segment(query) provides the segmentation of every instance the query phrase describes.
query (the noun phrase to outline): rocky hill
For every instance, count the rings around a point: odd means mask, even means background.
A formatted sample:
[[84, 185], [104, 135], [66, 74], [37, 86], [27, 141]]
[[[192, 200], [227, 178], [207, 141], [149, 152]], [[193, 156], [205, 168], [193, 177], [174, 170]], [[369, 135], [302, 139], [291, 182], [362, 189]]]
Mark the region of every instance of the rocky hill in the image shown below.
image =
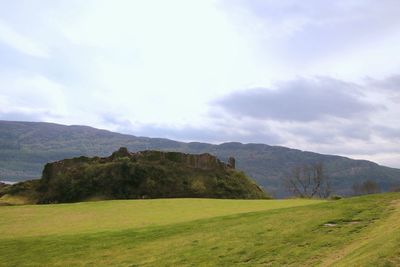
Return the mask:
[[245, 199], [251, 199], [266, 198], [265, 192], [243, 173], [234, 169], [234, 159], [230, 158], [230, 163], [226, 164], [208, 153], [196, 155], [177, 152], [143, 151], [131, 154], [126, 148], [121, 148], [108, 157], [81, 157], [49, 163], [45, 165], [41, 179], [37, 181], [22, 182], [1, 190], [5, 194], [29, 196], [33, 202], [42, 203], [58, 203], [83, 201], [91, 199], [132, 199], [155, 198], [178, 198], [185, 197]]
[[327, 173], [331, 178], [332, 186], [335, 193], [340, 194], [347, 194], [351, 192], [352, 183], [372, 180], [378, 183], [385, 192], [392, 187], [400, 184], [400, 170], [381, 166], [373, 162], [361, 160], [354, 160], [340, 156], [326, 155], [282, 147], [263, 144], [226, 143], [218, 145], [197, 142], [189, 143], [179, 142], [167, 139], [140, 137], [116, 133], [84, 126], [68, 126], [49, 123], [0, 121], [0, 180], [18, 181], [40, 177], [44, 165], [49, 162], [80, 156], [107, 156], [119, 147], [127, 147], [130, 151], [153, 150], [173, 151], [196, 154], [209, 153], [226, 162], [230, 156], [237, 158], [237, 167], [277, 196], [286, 196], [287, 192], [282, 182], [285, 177], [289, 175], [292, 168], [299, 165], [320, 162], [324, 164]]

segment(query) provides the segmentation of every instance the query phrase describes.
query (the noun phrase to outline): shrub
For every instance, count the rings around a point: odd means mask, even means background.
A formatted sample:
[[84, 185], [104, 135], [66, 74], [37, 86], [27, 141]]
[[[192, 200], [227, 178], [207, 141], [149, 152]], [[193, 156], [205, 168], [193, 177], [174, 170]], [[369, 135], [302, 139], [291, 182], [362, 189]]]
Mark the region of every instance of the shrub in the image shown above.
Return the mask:
[[342, 196], [338, 195], [331, 195], [330, 198], [330, 200], [339, 200], [343, 198]]

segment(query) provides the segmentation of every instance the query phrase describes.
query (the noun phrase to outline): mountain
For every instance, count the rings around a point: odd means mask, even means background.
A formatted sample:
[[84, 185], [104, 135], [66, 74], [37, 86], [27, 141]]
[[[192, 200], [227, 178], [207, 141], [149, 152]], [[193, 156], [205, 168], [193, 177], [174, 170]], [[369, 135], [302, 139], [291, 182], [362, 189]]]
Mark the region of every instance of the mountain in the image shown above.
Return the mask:
[[41, 179], [22, 182], [13, 185], [0, 187], [0, 195], [25, 198], [32, 203], [60, 203], [84, 201], [90, 199], [132, 199], [155, 198], [218, 198], [241, 199], [258, 199], [267, 197], [261, 188], [248, 178], [243, 172], [235, 170], [234, 159], [231, 159], [229, 164], [223, 163], [214, 156], [207, 153], [195, 155], [177, 152], [143, 151], [131, 153], [125, 148], [121, 148], [108, 157], [78, 157], [46, 164]]
[[237, 162], [236, 167], [244, 172], [271, 193], [279, 197], [287, 194], [282, 180], [290, 174], [293, 167], [312, 163], [321, 162], [325, 165], [326, 174], [330, 177], [333, 191], [338, 194], [350, 194], [353, 183], [368, 180], [372, 180], [379, 184], [383, 191], [387, 191], [392, 187], [400, 184], [400, 170], [379, 165], [370, 161], [349, 159], [349, 158], [331, 155], [325, 155], [277, 146], [271, 146], [264, 144], [244, 144], [233, 142], [217, 145], [195, 142], [189, 143], [179, 142], [167, 139], [140, 137], [101, 130], [85, 126], [68, 126], [51, 123], [0, 121], [0, 180], [17, 181], [35, 178], [39, 178], [46, 163], [79, 156], [107, 156], [120, 147], [125, 147], [134, 152], [145, 150], [156, 150], [181, 152], [194, 154], [209, 153], [216, 156], [223, 161], [227, 161], [229, 157], [235, 157]]

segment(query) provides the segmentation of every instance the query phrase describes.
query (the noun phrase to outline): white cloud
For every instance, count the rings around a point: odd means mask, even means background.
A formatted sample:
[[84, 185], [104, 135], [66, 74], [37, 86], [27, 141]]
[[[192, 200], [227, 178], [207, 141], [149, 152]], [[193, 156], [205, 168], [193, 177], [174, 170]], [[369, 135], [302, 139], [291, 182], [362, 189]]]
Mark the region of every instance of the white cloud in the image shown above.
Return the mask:
[[[400, 32], [400, 22], [397, 11], [400, 7], [400, 2], [391, 0], [377, 1], [373, 0], [359, 1], [348, 1], [344, 0], [324, 2], [318, 0], [296, 1], [291, 0], [273, 1], [261, 1], [228, 0], [222, 1], [227, 14], [239, 33], [245, 38], [251, 40], [252, 48], [257, 54], [260, 61], [260, 67], [273, 72], [267, 74], [273, 78], [281, 80], [291, 78], [296, 76], [323, 75], [351, 81], [358, 81], [367, 75], [382, 78], [395, 70], [399, 70], [400, 62], [392, 58], [396, 53]], [[268, 68], [272, 64], [275, 68]]]
[[223, 95], [239, 84], [244, 84], [249, 80], [244, 73], [251, 68], [248, 49], [225, 18], [214, 5], [213, 1], [190, 2], [184, 1], [121, 1], [111, 5], [108, 1], [96, 2], [85, 5], [87, 11], [59, 23], [61, 30], [72, 43], [86, 49], [99, 51], [91, 60], [91, 72], [88, 78], [91, 84], [96, 87], [95, 97], [103, 106], [112, 111], [118, 111], [134, 120], [138, 120], [144, 123], [157, 123], [170, 122], [176, 124], [184, 124], [201, 119], [208, 101], [217, 95]]
[[68, 110], [65, 93], [66, 88], [59, 84], [46, 78], [46, 77], [39, 75], [30, 76], [26, 73], [21, 73], [18, 75], [13, 75], [8, 73], [5, 75], [0, 75], [0, 78], [2, 82], [0, 89], [0, 113], [5, 114], [23, 114], [27, 115], [32, 114], [35, 118], [39, 117], [44, 120], [54, 119], [58, 119], [63, 116], [67, 116]]
[[[400, 154], [392, 148], [399, 146], [398, 129], [400, 115], [398, 85], [397, 79], [387, 80], [382, 77], [400, 73], [400, 61], [396, 56], [400, 35], [399, 0], [332, 1], [328, 3], [316, 0], [298, 1], [291, 0], [273, 1], [212, 0], [196, 1], [175, 0], [169, 1], [158, 0], [140, 1], [133, 0], [43, 1], [37, 2], [4, 1], [0, 4], [0, 62], [0, 118], [43, 120], [71, 124], [86, 124], [97, 127], [155, 136], [176, 138], [182, 140], [218, 142], [228, 141], [261, 142], [284, 145], [319, 152], [361, 156], [398, 166]], [[318, 80], [317, 75], [340, 81], [329, 87], [325, 82], [309, 89], [309, 84], [292, 84], [292, 90], [276, 85], [275, 94], [282, 96], [268, 104], [275, 107], [274, 116], [236, 116], [242, 107], [238, 105], [232, 110], [225, 112], [209, 103], [248, 88], [272, 88], [277, 84], [287, 84], [294, 80]], [[286, 97], [291, 98], [292, 104], [300, 100], [317, 101], [325, 98], [334, 102], [331, 106], [302, 103], [303, 112], [291, 109], [291, 119], [287, 118], [278, 103]], [[266, 98], [248, 99], [248, 106], [260, 113]], [[307, 120], [292, 120], [303, 114]], [[304, 111], [319, 112], [324, 114], [311, 114]], [[254, 104], [255, 99], [262, 103]]]
[[17, 50], [22, 53], [32, 56], [37, 57], [49, 57], [49, 52], [47, 48], [25, 36], [18, 33], [8, 26], [2, 21], [0, 19], [0, 42], [2, 42]]

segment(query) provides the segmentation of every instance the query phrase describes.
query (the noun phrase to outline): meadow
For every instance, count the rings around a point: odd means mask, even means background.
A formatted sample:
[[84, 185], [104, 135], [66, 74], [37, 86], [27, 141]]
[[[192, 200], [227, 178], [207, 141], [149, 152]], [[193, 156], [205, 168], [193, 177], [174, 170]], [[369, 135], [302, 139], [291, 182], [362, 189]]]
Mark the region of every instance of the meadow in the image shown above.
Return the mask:
[[0, 266], [202, 266], [230, 266], [234, 265], [267, 266], [400, 266], [400, 193], [390, 193], [330, 201], [298, 199], [280, 200], [242, 200], [186, 199], [130, 200], [87, 202], [69, 204], [4, 206], [0, 206]]

